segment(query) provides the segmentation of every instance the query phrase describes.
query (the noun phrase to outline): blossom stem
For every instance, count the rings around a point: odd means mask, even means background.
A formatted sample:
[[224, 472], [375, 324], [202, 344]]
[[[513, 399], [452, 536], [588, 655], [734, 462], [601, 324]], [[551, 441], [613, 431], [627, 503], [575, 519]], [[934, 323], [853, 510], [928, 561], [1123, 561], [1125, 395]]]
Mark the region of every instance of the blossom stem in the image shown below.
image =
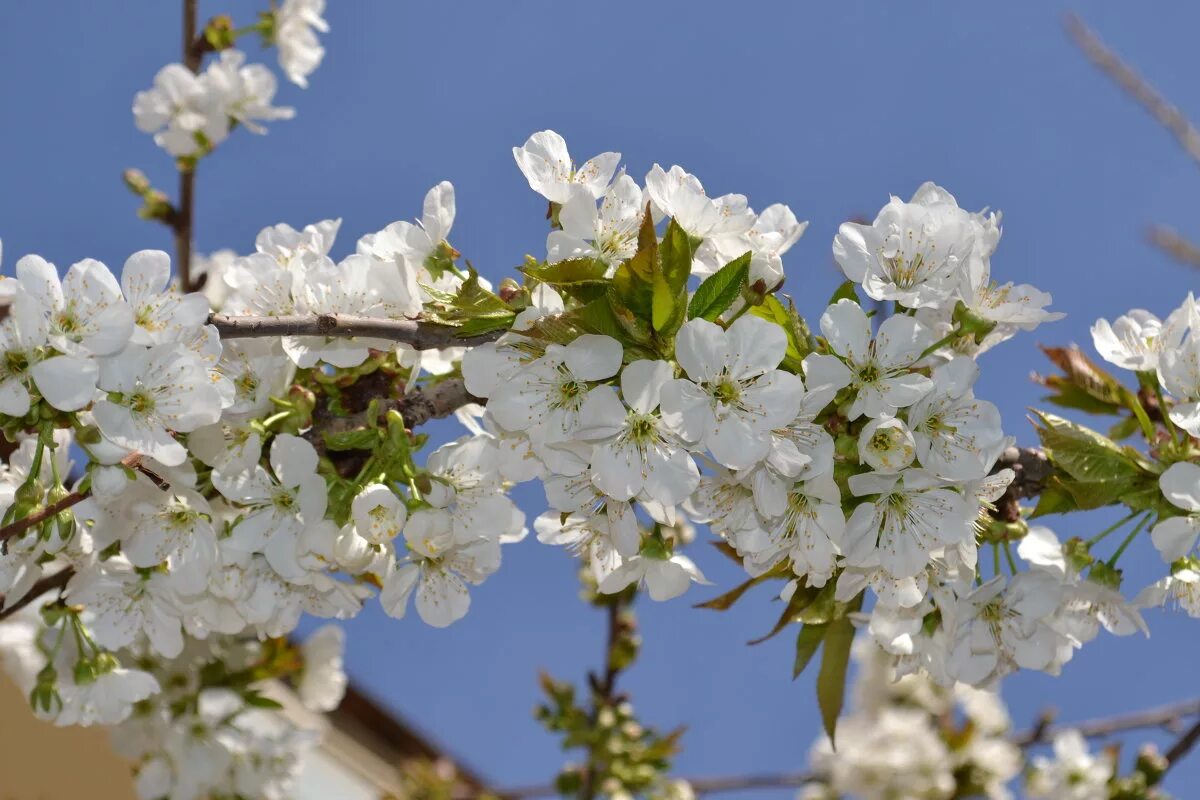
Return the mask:
[[1126, 537], [1107, 563], [1110, 568], [1114, 567], [1123, 553], [1136, 536], [1147, 524], [1153, 514], [1147, 513]]
[[1018, 573], [1018, 568], [1011, 550], [1011, 542], [1005, 541], [1003, 549], [1009, 568], [1014, 576]]
[[1156, 380], [1154, 380], [1154, 386], [1159, 408], [1159, 415], [1164, 425], [1170, 434], [1172, 443], [1177, 445], [1179, 442], [1179, 434], [1168, 412], [1164, 395], [1161, 384]]
[[1134, 511], [1086, 541], [1086, 545], [1090, 547], [1098, 543], [1115, 530], [1123, 526], [1142, 512]]
[[945, 346], [952, 343], [963, 335], [963, 333], [960, 327], [956, 327], [953, 331], [941, 339], [932, 344], [923, 351], [917, 361], [921, 360]]

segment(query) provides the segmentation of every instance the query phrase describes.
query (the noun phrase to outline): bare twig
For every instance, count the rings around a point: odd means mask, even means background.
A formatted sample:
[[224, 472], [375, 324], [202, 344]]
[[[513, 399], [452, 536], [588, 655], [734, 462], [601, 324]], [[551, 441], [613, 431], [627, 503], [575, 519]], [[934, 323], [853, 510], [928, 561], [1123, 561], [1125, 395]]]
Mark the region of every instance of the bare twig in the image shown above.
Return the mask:
[[[179, 199], [171, 223], [174, 236], [176, 255], [176, 266], [182, 291], [187, 292], [194, 288], [191, 278], [191, 269], [195, 181], [194, 164], [179, 162]], [[184, 66], [194, 73], [199, 73], [203, 52], [194, 46], [197, 36], [197, 0], [183, 0], [182, 58]]]
[[1188, 155], [1200, 164], [1200, 132], [1182, 113], [1143, 78], [1110, 49], [1075, 14], [1068, 14], [1065, 19], [1066, 30], [1088, 59], [1166, 128], [1170, 131]]
[[1147, 229], [1147, 240], [1177, 261], [1187, 266], [1200, 267], [1200, 247], [1185, 238], [1169, 227], [1153, 225]]
[[496, 340], [504, 332], [499, 330], [475, 336], [459, 337], [454, 327], [415, 320], [333, 314], [317, 315], [294, 315], [271, 317], [213, 315], [207, 321], [216, 327], [222, 338], [244, 338], [290, 336], [347, 337], [368, 337], [406, 343], [417, 349], [428, 349], [459, 346], [468, 347]]
[[1200, 740], [1200, 721], [1197, 721], [1178, 739], [1164, 755], [1167, 770], [1180, 761]]
[[[385, 415], [388, 410], [400, 411], [407, 428], [413, 429], [432, 420], [447, 417], [463, 406], [472, 403], [481, 403], [485, 401], [470, 394], [461, 379], [449, 378], [431, 386], [418, 388], [400, 397], [383, 400], [379, 406], [380, 413]], [[368, 424], [366, 411], [347, 416], [316, 420], [312, 430], [313, 438], [318, 439], [321, 434], [338, 434], [358, 429]]]
[[1097, 738], [1131, 730], [1162, 727], [1178, 723], [1190, 717], [1200, 714], [1200, 698], [1136, 712], [1084, 721], [1072, 724], [1040, 725], [1012, 736], [1013, 743], [1025, 747], [1052, 739], [1055, 734], [1069, 728], [1079, 730], [1084, 737]]
[[39, 579], [22, 598], [7, 608], [3, 608], [3, 596], [0, 594], [0, 621], [5, 620], [41, 597], [52, 591], [63, 589], [74, 574], [74, 570], [68, 567], [48, 576]]

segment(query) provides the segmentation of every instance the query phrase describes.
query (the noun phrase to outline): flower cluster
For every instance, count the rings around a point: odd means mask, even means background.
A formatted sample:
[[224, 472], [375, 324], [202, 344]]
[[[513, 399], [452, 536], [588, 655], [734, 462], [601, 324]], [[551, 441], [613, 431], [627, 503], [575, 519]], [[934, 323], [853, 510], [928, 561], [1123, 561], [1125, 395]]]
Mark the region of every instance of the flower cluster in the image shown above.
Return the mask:
[[889, 656], [866, 639], [859, 639], [853, 652], [860, 668], [855, 683], [855, 709], [839, 722], [836, 750], [826, 736], [814, 744], [809, 758], [814, 778], [799, 792], [801, 800], [830, 800], [847, 796], [864, 800], [887, 800], [898, 797], [926, 800], [948, 800], [959, 796], [1007, 800], [1012, 797], [1007, 785], [1022, 771], [1022, 752], [1009, 740], [1012, 724], [1004, 704], [996, 693], [959, 684], [948, 690], [914, 674], [898, 679], [891, 670]]
[[157, 144], [177, 159], [194, 160], [207, 154], [226, 139], [233, 128], [240, 125], [257, 134], [266, 132], [260, 123], [293, 118], [295, 109], [272, 105], [278, 84], [275, 75], [263, 64], [246, 64], [245, 53], [232, 48], [240, 34], [258, 32], [265, 43], [277, 46], [281, 69], [293, 83], [307, 88], [307, 78], [319, 65], [325, 53], [315, 33], [329, 31], [323, 16], [325, 0], [285, 0], [279, 8], [262, 14], [258, 23], [245, 29], [232, 30], [228, 18], [219, 17], [210, 22], [192, 49], [200, 46], [221, 51], [202, 73], [181, 63], [166, 64], [156, 75], [151, 88], [137, 93], [132, 104], [135, 123], [140, 131], [153, 134]]

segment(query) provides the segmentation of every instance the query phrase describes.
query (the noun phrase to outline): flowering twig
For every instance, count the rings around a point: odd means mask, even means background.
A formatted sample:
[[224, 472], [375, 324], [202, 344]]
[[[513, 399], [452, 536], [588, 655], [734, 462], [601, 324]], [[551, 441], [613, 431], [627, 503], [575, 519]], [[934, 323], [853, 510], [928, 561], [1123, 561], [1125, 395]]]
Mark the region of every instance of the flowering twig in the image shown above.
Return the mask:
[[48, 576], [39, 579], [22, 598], [6, 609], [2, 608], [3, 604], [3, 595], [0, 595], [0, 621], [5, 620], [49, 592], [63, 589], [74, 574], [74, 570], [68, 567]]
[[1200, 164], [1200, 131], [1172, 104], [1132, 68], [1111, 50], [1075, 15], [1069, 13], [1065, 19], [1065, 26], [1069, 34], [1087, 58], [1171, 132], [1188, 155]]
[[496, 340], [504, 332], [499, 330], [470, 337], [458, 337], [455, 327], [414, 320], [332, 314], [265, 317], [212, 314], [207, 322], [216, 327], [222, 338], [246, 338], [292, 336], [356, 337], [380, 338], [408, 344], [417, 349], [427, 349], [456, 346], [472, 346]]
[[[415, 428], [432, 420], [447, 417], [463, 406], [472, 403], [485, 402], [469, 393], [461, 379], [449, 378], [430, 386], [417, 388], [398, 398], [387, 399], [378, 404], [378, 412], [382, 415], [391, 410], [399, 411], [407, 428]], [[314, 434], [337, 434], [361, 428], [368, 424], [367, 411], [343, 417], [332, 417], [327, 420], [318, 420], [313, 429]], [[314, 444], [318, 442], [320, 436], [313, 436]]]
[[[80, 502], [90, 495], [90, 491], [74, 491], [62, 499], [25, 517], [14, 521], [0, 528], [0, 544], [72, 507]], [[127, 467], [136, 468], [142, 456], [137, 453], [132, 453], [121, 460], [120, 464]]]

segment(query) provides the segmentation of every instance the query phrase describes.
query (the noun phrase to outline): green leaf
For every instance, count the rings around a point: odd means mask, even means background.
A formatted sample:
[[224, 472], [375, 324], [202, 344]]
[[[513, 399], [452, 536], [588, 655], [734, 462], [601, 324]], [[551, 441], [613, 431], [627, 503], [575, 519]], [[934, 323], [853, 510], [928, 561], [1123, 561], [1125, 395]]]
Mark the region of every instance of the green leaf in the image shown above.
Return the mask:
[[769, 575], [763, 574], [746, 580], [733, 589], [709, 600], [694, 605], [693, 607], [721, 611], [727, 610], [743, 596], [749, 589], [765, 580]]
[[621, 340], [626, 339], [626, 333], [620, 322], [615, 315], [609, 302], [606, 297], [601, 297], [590, 302], [573, 312], [581, 327], [590, 333], [605, 335]]
[[369, 428], [363, 428], [354, 430], [335, 433], [326, 431], [323, 435], [327, 449], [332, 451], [365, 450], [373, 449], [379, 441], [379, 435], [377, 431]]
[[793, 668], [793, 680], [797, 678], [804, 670], [813, 657], [824, 638], [829, 628], [829, 624], [805, 624], [797, 635], [796, 652]]
[[594, 259], [582, 258], [562, 261], [553, 263], [524, 266], [520, 268], [521, 272], [541, 282], [557, 287], [586, 283], [602, 283], [606, 281], [606, 265]]
[[797, 615], [818, 597], [820, 590], [816, 588], [800, 585], [795, 590], [773, 627], [767, 634], [749, 641], [748, 645], [758, 645], [772, 638], [782, 631], [786, 626], [797, 619]]
[[835, 600], [835, 591], [836, 585], [834, 581], [828, 581], [815, 598], [794, 616], [797, 621], [807, 624], [828, 624], [839, 611]]
[[471, 268], [468, 278], [463, 282], [454, 298], [453, 306], [461, 311], [470, 312], [470, 316], [491, 315], [503, 315], [512, 314], [512, 309], [498, 295], [484, 288], [479, 281], [479, 274]]
[[1072, 495], [1062, 486], [1059, 479], [1052, 477], [1047, 482], [1039, 496], [1037, 505], [1030, 516], [1031, 519], [1051, 514], [1066, 513], [1078, 510], [1078, 506]]
[[[1043, 353], [1065, 374], [1061, 377], [1047, 378], [1041, 380], [1042, 384], [1057, 392], [1064, 392], [1066, 386], [1072, 386], [1112, 411], [1123, 405], [1123, 394], [1126, 390], [1119, 381], [1089, 358], [1076, 346], [1062, 348], [1042, 347]], [[1072, 402], [1080, 402], [1077, 397]]]
[[836, 749], [836, 725], [843, 706], [848, 665], [855, 631], [848, 614], [861, 608], [862, 598], [861, 594], [847, 606], [847, 613], [832, 620], [825, 633], [821, 664], [816, 681], [818, 702], [825, 732]]
[[247, 692], [244, 696], [244, 700], [246, 704], [252, 707], [264, 709], [279, 710], [284, 707], [278, 702], [255, 692]]
[[750, 309], [749, 313], [780, 325], [787, 335], [788, 345], [784, 360], [784, 367], [796, 372], [800, 371], [804, 357], [814, 350], [811, 333], [806, 322], [796, 310], [791, 298], [787, 298], [788, 304], [786, 308], [775, 295], [767, 295], [761, 304]]
[[666, 337], [672, 335], [681, 325], [686, 313], [687, 299], [686, 285], [690, 275], [693, 251], [691, 242], [686, 232], [672, 220], [668, 224], [659, 252], [661, 257], [652, 275], [652, 312], [651, 323], [655, 331]]
[[748, 252], [725, 265], [707, 278], [699, 285], [688, 306], [687, 319], [700, 318], [715, 322], [724, 311], [728, 309], [738, 297], [747, 280], [752, 254]]
[[456, 338], [467, 338], [480, 335], [498, 330], [506, 330], [512, 325], [516, 318], [516, 314], [511, 312], [494, 316], [482, 316], [469, 318], [459, 326], [455, 332]]
[[826, 305], [833, 305], [843, 299], [853, 300], [856, 304], [860, 302], [857, 293], [857, 285], [854, 281], [848, 280], [839, 285]]
[[1074, 479], [1085, 482], [1132, 481], [1143, 473], [1143, 469], [1130, 452], [1100, 433], [1055, 415], [1034, 411], [1040, 423], [1037, 429], [1043, 446], [1049, 450], [1052, 462]]

